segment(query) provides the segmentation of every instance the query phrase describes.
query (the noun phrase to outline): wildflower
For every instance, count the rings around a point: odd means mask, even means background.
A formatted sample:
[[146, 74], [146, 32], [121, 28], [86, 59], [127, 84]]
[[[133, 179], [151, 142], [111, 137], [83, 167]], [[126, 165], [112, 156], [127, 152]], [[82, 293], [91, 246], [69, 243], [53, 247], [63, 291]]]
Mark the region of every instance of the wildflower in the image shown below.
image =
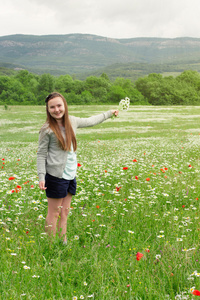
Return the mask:
[[200, 291], [198, 290], [193, 290], [192, 294], [196, 296], [200, 296]]
[[84, 282], [84, 286], [87, 286], [87, 282], [85, 280]]
[[79, 163], [77, 163], [77, 166], [79, 167], [83, 166]]
[[123, 170], [127, 170], [129, 168], [127, 167], [123, 167]]
[[134, 158], [133, 162], [137, 162], [136, 158], [135, 160]]
[[82, 295], [81, 294], [80, 299], [84, 299], [84, 296]]
[[139, 179], [138, 176], [135, 176], [135, 179], [138, 180]]
[[38, 216], [38, 219], [44, 219], [43, 215], [42, 214]]
[[161, 258], [161, 255], [158, 254], [158, 256], [157, 254], [155, 258], [158, 260]]
[[183, 241], [183, 239], [181, 238], [177, 238], [177, 241]]
[[146, 178], [146, 181], [150, 181], [150, 178]]
[[18, 254], [14, 253], [11, 253], [12, 256], [16, 256]]
[[74, 238], [75, 240], [79, 240], [79, 236], [77, 235], [75, 235]]
[[156, 237], [161, 238], [165, 236], [163, 235], [160, 235]]
[[23, 268], [27, 270], [28, 269], [29, 269], [31, 268], [25, 265]]
[[137, 252], [136, 256], [136, 260], [139, 261], [143, 256], [143, 254], [139, 252]]
[[96, 208], [99, 209], [99, 205], [97, 205]]
[[74, 295], [72, 299], [74, 300], [77, 300], [77, 297], [75, 296]]
[[121, 188], [122, 187], [116, 187], [116, 191], [118, 192]]
[[14, 180], [16, 178], [12, 176], [8, 178], [10, 179], [8, 180]]
[[128, 230], [129, 233], [133, 234], [134, 232], [135, 231]]

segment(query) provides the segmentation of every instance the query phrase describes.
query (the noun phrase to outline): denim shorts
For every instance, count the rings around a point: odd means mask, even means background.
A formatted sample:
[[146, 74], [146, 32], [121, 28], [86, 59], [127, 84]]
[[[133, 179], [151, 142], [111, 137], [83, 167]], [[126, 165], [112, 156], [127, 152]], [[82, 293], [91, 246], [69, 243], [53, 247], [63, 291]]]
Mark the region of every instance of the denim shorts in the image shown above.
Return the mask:
[[72, 180], [67, 180], [62, 178], [58, 178], [51, 175], [47, 173], [45, 177], [45, 187], [48, 188], [44, 191], [46, 191], [46, 196], [49, 198], [62, 198], [66, 197], [68, 193], [71, 193], [73, 195], [77, 194], [76, 193], [76, 178], [75, 178]]

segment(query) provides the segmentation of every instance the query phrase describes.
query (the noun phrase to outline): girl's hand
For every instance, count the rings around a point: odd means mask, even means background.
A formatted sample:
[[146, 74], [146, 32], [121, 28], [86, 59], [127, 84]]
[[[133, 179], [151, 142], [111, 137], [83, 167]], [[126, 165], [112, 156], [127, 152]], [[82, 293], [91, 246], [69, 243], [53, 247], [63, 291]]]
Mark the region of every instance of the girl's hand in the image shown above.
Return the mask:
[[114, 117], [115, 116], [116, 118], [117, 114], [118, 116], [119, 110], [111, 110], [111, 111]]
[[45, 181], [41, 181], [40, 180], [39, 185], [40, 190], [46, 190], [47, 188], [45, 186]]

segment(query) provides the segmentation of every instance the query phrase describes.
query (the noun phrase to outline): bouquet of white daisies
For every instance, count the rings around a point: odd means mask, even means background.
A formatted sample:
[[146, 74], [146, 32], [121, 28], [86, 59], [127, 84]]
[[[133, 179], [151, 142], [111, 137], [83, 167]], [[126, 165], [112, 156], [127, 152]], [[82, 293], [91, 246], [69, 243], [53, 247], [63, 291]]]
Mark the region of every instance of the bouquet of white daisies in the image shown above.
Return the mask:
[[127, 97], [124, 98], [126, 99], [121, 99], [121, 101], [119, 103], [119, 110], [128, 110], [129, 108], [130, 103], [130, 99]]

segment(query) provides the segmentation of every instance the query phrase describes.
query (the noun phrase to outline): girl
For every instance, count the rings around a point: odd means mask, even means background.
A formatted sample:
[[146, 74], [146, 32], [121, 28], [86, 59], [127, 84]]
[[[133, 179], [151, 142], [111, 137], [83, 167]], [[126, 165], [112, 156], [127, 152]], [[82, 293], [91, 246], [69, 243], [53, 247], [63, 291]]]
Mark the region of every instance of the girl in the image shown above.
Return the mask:
[[39, 139], [39, 143], [37, 155], [37, 167], [39, 179], [39, 188], [46, 191], [48, 203], [48, 211], [46, 219], [46, 231], [50, 234], [56, 235], [56, 228], [61, 233], [64, 244], [67, 244], [66, 230], [67, 228], [67, 218], [69, 211], [72, 197], [76, 192], [76, 178], [75, 178], [77, 166], [76, 155], [77, 144], [75, 134], [77, 128], [93, 126], [102, 122], [114, 115], [118, 116], [118, 110], [113, 110], [88, 118], [81, 118], [68, 115], [68, 108], [65, 98], [59, 93], [55, 92], [48, 95], [45, 101], [46, 105], [47, 120], [40, 130]]

